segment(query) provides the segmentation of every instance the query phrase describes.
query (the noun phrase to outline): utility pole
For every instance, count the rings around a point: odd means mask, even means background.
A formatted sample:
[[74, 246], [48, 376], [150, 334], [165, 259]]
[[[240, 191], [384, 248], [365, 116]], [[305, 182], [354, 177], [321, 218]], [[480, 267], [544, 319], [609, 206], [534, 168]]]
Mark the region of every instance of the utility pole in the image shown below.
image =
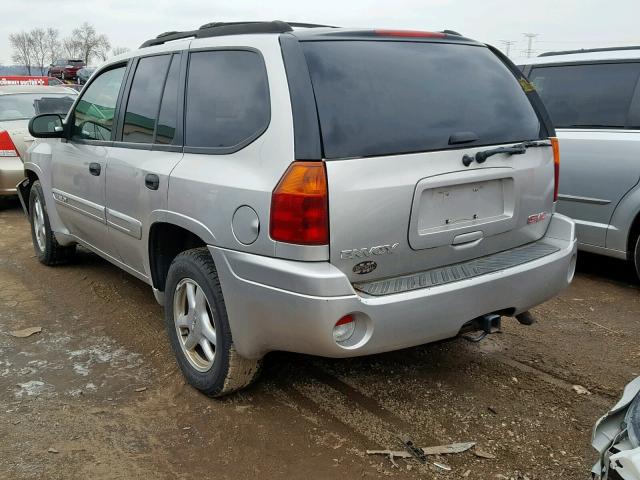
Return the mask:
[[510, 57], [510, 54], [511, 46], [516, 44], [517, 43], [516, 41], [506, 40], [500, 40], [500, 42], [504, 45], [505, 49], [505, 53], [507, 57]]
[[527, 58], [531, 58], [533, 54], [533, 51], [532, 47], [533, 43], [533, 39], [539, 35], [540, 34], [532, 33], [523, 33], [523, 34], [527, 39], [528, 45], [526, 51], [525, 49], [525, 54]]

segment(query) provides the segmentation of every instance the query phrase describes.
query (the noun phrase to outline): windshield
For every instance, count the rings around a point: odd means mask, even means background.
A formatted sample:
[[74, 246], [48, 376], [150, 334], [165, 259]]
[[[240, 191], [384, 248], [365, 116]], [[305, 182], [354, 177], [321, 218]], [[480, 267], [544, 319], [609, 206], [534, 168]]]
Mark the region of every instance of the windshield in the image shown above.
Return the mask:
[[75, 100], [75, 95], [71, 94], [52, 94], [40, 93], [38, 94], [20, 94], [0, 95], [0, 121], [7, 121], [14, 120], [29, 119], [37, 114], [46, 113], [57, 113], [66, 115]]
[[540, 135], [540, 123], [532, 106], [514, 75], [488, 48], [481, 46], [428, 42], [386, 41], [315, 41], [303, 43], [318, 108], [325, 158], [363, 157], [438, 150], [468, 146], [488, 145], [538, 139]]

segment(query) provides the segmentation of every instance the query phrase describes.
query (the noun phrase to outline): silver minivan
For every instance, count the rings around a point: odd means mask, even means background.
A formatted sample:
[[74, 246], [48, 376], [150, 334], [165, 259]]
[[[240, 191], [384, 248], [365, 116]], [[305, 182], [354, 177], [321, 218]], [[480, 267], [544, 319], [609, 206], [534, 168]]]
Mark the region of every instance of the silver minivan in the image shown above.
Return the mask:
[[514, 65], [493, 48], [453, 33], [311, 27], [276, 21], [206, 25], [194, 31], [169, 33], [145, 42], [141, 48], [110, 60], [94, 73], [66, 118], [50, 115], [32, 118], [29, 131], [42, 140], [31, 148], [20, 193], [31, 221], [33, 241], [38, 258], [47, 265], [70, 259], [77, 244], [90, 249], [150, 285], [165, 308], [167, 331], [181, 370], [192, 385], [210, 395], [223, 395], [251, 383], [267, 351], [282, 350], [332, 357], [348, 357], [388, 351], [448, 338], [475, 329], [486, 335], [506, 316], [531, 324], [530, 308], [556, 295], [573, 280], [576, 252], [574, 222], [554, 212], [560, 148], [539, 96]]
[[580, 249], [634, 262], [636, 271], [640, 275], [640, 46], [544, 53], [521, 67], [535, 87], [544, 102], [553, 122], [562, 146], [558, 211], [574, 219]]

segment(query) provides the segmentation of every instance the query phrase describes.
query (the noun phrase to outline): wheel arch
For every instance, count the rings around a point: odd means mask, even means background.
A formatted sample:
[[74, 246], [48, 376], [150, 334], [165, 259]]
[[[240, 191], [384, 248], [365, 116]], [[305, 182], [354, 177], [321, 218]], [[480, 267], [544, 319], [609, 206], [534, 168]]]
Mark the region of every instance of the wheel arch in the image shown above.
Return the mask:
[[628, 257], [632, 258], [635, 247], [637, 240], [640, 235], [640, 209], [636, 214], [634, 219], [629, 230], [627, 241], [627, 247]]
[[28, 182], [21, 182], [18, 186], [18, 192], [19, 196], [24, 212], [28, 217], [29, 211], [29, 196], [34, 182], [39, 180], [39, 176], [34, 170], [30, 169], [25, 169], [25, 176]]
[[177, 222], [173, 219], [164, 219], [152, 223], [149, 229], [148, 242], [149, 265], [153, 287], [159, 291], [164, 293], [169, 268], [174, 258], [179, 254], [190, 249], [207, 246], [214, 239], [210, 231], [205, 226], [205, 232], [200, 228], [195, 228], [187, 222], [182, 221]]

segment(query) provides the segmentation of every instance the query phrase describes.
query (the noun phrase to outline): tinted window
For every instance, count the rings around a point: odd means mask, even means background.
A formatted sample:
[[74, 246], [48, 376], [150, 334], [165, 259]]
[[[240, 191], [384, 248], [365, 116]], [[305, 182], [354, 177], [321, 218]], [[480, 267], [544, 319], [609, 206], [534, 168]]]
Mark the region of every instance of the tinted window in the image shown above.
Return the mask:
[[190, 54], [186, 106], [185, 145], [199, 147], [230, 148], [243, 144], [263, 132], [269, 122], [269, 96], [266, 70], [261, 56], [256, 53], [247, 51], [209, 51]]
[[161, 95], [166, 72], [171, 58], [169, 55], [144, 57], [139, 60], [131, 86], [124, 119], [122, 140], [126, 142], [143, 143], [152, 143]]
[[167, 144], [171, 144], [175, 135], [177, 116], [178, 94], [180, 67], [180, 57], [174, 54], [171, 64], [165, 83], [161, 106], [158, 119], [158, 123], [156, 135], [156, 143]]
[[640, 72], [640, 64], [631, 63], [604, 64], [534, 67], [530, 74], [530, 79], [544, 102], [553, 122], [556, 127], [625, 127], [629, 106]]
[[125, 66], [109, 70], [99, 75], [87, 88], [79, 101], [74, 112], [74, 122], [72, 130], [72, 135], [77, 138], [99, 140], [110, 140], [114, 121], [114, 113], [119, 92], [125, 71]]
[[25, 119], [29, 119], [36, 114], [43, 113], [57, 113], [65, 115], [72, 105], [75, 98], [74, 94], [39, 94], [22, 94], [0, 95], [0, 121], [4, 121]]
[[326, 158], [370, 156], [456, 148], [461, 145], [448, 145], [451, 135], [469, 132], [478, 137], [477, 141], [464, 145], [486, 145], [540, 138], [540, 125], [536, 114], [515, 77], [499, 59], [485, 47], [439, 43], [378, 41], [342, 41], [338, 42], [307, 42], [303, 43], [316, 97]]

